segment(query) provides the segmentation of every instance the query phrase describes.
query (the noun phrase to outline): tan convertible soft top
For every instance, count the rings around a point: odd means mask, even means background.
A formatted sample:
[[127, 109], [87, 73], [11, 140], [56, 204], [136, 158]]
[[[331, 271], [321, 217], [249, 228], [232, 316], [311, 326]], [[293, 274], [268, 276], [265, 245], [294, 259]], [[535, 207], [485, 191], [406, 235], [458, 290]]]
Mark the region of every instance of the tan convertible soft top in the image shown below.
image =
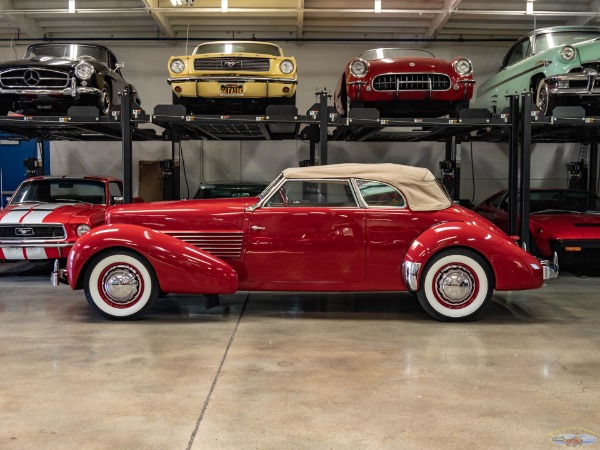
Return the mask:
[[291, 179], [314, 178], [354, 178], [385, 182], [396, 187], [404, 194], [411, 210], [418, 211], [432, 211], [445, 209], [451, 206], [451, 201], [437, 182], [433, 174], [425, 168], [388, 163], [370, 164], [347, 163], [330, 165], [289, 168], [283, 171], [284, 176]]

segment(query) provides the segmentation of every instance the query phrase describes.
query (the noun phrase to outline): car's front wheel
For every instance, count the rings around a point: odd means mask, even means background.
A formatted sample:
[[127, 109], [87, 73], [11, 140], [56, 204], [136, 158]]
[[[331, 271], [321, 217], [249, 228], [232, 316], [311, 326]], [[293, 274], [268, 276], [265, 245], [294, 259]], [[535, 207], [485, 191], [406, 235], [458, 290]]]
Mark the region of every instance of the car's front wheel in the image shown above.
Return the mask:
[[108, 116], [112, 108], [112, 93], [109, 84], [104, 80], [101, 90], [101, 94], [98, 100], [97, 106], [100, 112], [100, 116]]
[[439, 321], [462, 321], [475, 320], [480, 316], [491, 301], [494, 285], [493, 273], [487, 261], [477, 253], [468, 249], [457, 248], [444, 250], [433, 256], [424, 267], [417, 296], [421, 305], [428, 314]]
[[558, 104], [557, 99], [550, 94], [548, 86], [544, 80], [540, 80], [537, 89], [536, 100], [536, 104], [543, 116], [548, 116], [552, 115], [554, 109]]
[[135, 252], [124, 249], [114, 249], [102, 253], [94, 257], [87, 269], [84, 281], [84, 292], [88, 303], [97, 314], [106, 319], [113, 320], [127, 320], [139, 318], [151, 309], [156, 302], [160, 294], [160, 290], [157, 277], [151, 264], [142, 256]]

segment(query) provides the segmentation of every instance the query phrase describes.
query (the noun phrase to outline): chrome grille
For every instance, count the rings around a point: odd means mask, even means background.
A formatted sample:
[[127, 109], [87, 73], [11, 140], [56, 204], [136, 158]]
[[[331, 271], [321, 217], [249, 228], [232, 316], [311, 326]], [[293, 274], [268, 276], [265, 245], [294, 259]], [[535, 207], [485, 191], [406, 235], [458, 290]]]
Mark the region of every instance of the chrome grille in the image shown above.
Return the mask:
[[11, 69], [0, 73], [0, 85], [5, 88], [37, 89], [60, 88], [64, 88], [68, 86], [69, 82], [69, 73], [41, 68], [20, 68], [18, 69]]
[[374, 89], [378, 91], [429, 91], [441, 91], [450, 89], [450, 79], [447, 75], [439, 74], [427, 74], [412, 73], [408, 74], [393, 74], [381, 75], [375, 78], [373, 82]]
[[202, 232], [170, 231], [165, 233], [173, 237], [195, 246], [215, 256], [223, 258], [239, 258], [241, 255], [242, 246], [244, 235], [242, 232]]
[[268, 72], [270, 69], [270, 60], [267, 58], [254, 58], [233, 57], [229, 58], [200, 58], [194, 60], [194, 70], [221, 71], [235, 71]]
[[66, 238], [66, 233], [63, 225], [57, 224], [45, 224], [41, 225], [35, 224], [8, 224], [6, 225], [0, 225], [0, 242], [47, 239], [54, 239], [58, 240]]

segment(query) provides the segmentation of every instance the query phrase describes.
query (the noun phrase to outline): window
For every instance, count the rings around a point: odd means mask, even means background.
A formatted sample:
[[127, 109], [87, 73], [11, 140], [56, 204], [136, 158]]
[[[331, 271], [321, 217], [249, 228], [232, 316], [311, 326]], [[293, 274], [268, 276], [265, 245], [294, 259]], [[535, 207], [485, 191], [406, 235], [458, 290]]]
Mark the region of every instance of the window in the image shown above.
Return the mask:
[[399, 207], [401, 208], [406, 206], [406, 201], [400, 192], [394, 187], [388, 184], [382, 182], [365, 180], [358, 180], [357, 183], [362, 196], [366, 204], [370, 207]]
[[357, 207], [349, 182], [345, 180], [312, 181], [294, 180], [289, 180], [266, 202], [265, 206], [282, 206], [295, 207], [308, 206], [339, 207]]
[[121, 197], [123, 196], [122, 189], [121, 185], [119, 183], [115, 182], [110, 182], [109, 185], [110, 205], [115, 203], [115, 197]]
[[530, 40], [527, 38], [517, 43], [512, 49], [507, 58], [505, 65], [511, 65], [531, 55]]

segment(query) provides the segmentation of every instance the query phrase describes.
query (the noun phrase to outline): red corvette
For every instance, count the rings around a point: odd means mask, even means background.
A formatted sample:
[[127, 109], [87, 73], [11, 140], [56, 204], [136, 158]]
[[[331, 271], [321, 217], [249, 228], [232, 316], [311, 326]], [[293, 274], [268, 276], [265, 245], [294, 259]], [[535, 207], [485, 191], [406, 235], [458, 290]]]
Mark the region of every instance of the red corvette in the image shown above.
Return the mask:
[[[600, 264], [600, 197], [591, 192], [571, 189], [531, 189], [530, 194], [530, 222], [531, 250], [536, 256], [549, 257], [556, 251], [561, 266], [572, 266], [584, 264]], [[505, 231], [508, 229], [508, 197], [506, 191], [501, 191], [474, 208], [476, 212], [487, 218]]]
[[452, 203], [429, 170], [392, 164], [340, 164], [323, 166], [286, 169], [257, 197], [164, 202], [124, 205], [108, 208], [106, 224], [92, 230], [77, 241], [69, 255], [66, 270], [59, 270], [57, 280], [67, 280], [73, 289], [83, 289], [89, 305], [101, 316], [108, 319], [132, 319], [147, 313], [162, 293], [206, 294], [207, 303], [216, 304], [216, 295], [245, 291], [302, 291], [323, 292], [414, 291], [425, 311], [438, 320], [467, 320], [477, 318], [489, 303], [494, 290], [516, 290], [539, 288], [545, 279], [557, 276], [557, 267], [547, 261], [541, 262], [523, 250], [504, 233], [481, 216]]
[[447, 115], [457, 117], [459, 111], [468, 106], [473, 94], [473, 67], [470, 61], [461, 57], [448, 61], [434, 57], [431, 53], [425, 50], [394, 48], [380, 48], [367, 51], [349, 61], [343, 74], [337, 84], [334, 96], [334, 104], [339, 114], [346, 116], [352, 107], [365, 107], [376, 108], [386, 117], [439, 117]]
[[69, 251], [76, 240], [92, 228], [104, 223], [106, 206], [114, 203], [114, 199], [123, 195], [122, 181], [116, 178], [91, 176], [82, 177], [64, 176], [37, 176], [23, 181], [4, 209], [0, 210], [0, 259], [9, 260], [38, 260], [66, 258]]

